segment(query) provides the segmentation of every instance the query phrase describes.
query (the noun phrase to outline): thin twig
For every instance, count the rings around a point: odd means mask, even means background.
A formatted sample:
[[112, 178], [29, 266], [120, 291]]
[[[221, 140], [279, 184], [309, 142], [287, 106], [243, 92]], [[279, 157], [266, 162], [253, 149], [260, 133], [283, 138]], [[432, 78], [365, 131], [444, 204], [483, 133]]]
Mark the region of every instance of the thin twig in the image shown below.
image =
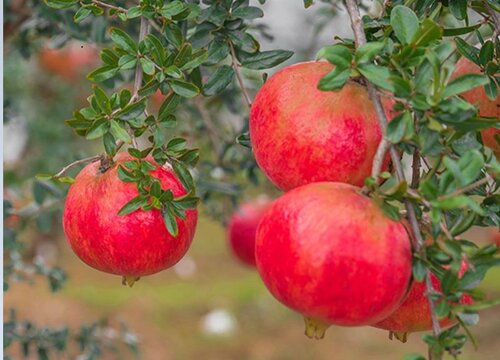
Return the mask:
[[199, 113], [200, 113], [201, 119], [206, 129], [211, 143], [217, 156], [220, 154], [221, 146], [221, 140], [224, 141], [220, 135], [219, 137], [219, 132], [216, 127], [212, 120], [210, 115], [203, 103], [203, 99], [197, 96], [193, 101]]
[[[366, 43], [366, 38], [359, 8], [356, 0], [346, 0], [346, 7], [351, 21], [351, 25], [355, 36], [356, 45], [358, 48]], [[404, 202], [413, 235], [414, 249], [425, 257], [424, 246], [424, 241], [421, 234], [414, 206], [407, 198]], [[370, 98], [374, 104], [379, 124], [384, 134], [386, 133], [387, 120], [380, 98], [374, 85], [370, 81], [365, 81]], [[427, 295], [429, 303], [432, 320], [433, 330], [434, 335], [438, 336], [441, 331], [438, 319], [436, 315], [434, 302], [430, 296], [434, 291], [430, 276], [430, 271], [427, 269], [426, 280]], [[399, 152], [395, 146], [391, 146], [390, 151], [394, 169], [399, 181], [404, 181], [405, 179]], [[435, 358], [439, 359], [441, 356], [432, 356], [431, 359]]]
[[122, 7], [112, 5], [98, 0], [92, 0], [93, 3], [100, 6], [110, 9], [115, 10], [122, 13], [127, 13], [128, 11], [128, 10]]
[[228, 41], [229, 46], [232, 60], [232, 65], [235, 71], [236, 76], [242, 92], [246, 102], [249, 108], [251, 107], [252, 103], [252, 102], [248, 93], [244, 85], [243, 79], [241, 74], [240, 71], [239, 66], [240, 66], [237, 59], [235, 51], [234, 46], [231, 41]]
[[[140, 62], [138, 60], [135, 71], [135, 76], [133, 90], [133, 94], [132, 98], [133, 100], [137, 99], [139, 90], [142, 84], [143, 76], [143, 74]], [[139, 38], [139, 42], [143, 41], [144, 39], [150, 31], [150, 25], [148, 21], [145, 17], [141, 17], [140, 31]]]
[[56, 174], [52, 177], [55, 179], [62, 177], [68, 170], [75, 166], [79, 164], [93, 162], [95, 162], [102, 159], [104, 155], [100, 154], [102, 155], [98, 155], [78, 160], [75, 161], [69, 164], [62, 169]]
[[412, 175], [411, 188], [417, 188], [419, 184], [420, 176], [421, 160], [420, 153], [418, 149], [415, 149], [413, 156], [412, 165]]
[[485, 177], [481, 179], [462, 188], [458, 189], [453, 192], [449, 194], [438, 197], [438, 201], [440, 201], [452, 198], [461, 195], [477, 188], [488, 183], [491, 179], [489, 177]]
[[371, 174], [376, 180], [382, 169], [382, 166], [384, 162], [385, 156], [387, 152], [391, 146], [391, 143], [384, 137], [383, 137], [378, 147], [373, 161]]

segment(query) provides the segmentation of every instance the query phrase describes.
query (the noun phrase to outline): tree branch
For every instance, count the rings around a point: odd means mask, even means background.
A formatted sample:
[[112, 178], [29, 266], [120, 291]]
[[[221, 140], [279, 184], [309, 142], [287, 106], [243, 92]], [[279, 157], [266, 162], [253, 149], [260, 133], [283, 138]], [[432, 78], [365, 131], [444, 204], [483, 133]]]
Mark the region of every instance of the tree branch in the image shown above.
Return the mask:
[[458, 196], [468, 192], [475, 189], [476, 188], [486, 184], [491, 180], [488, 176], [477, 181], [455, 191], [449, 194], [438, 197], [438, 201], [444, 200]]
[[[141, 86], [143, 78], [143, 74], [140, 62], [138, 60], [135, 71], [135, 75], [132, 100], [133, 99], [137, 99], [139, 90]], [[150, 30], [150, 25], [148, 21], [145, 17], [141, 17], [140, 31], [139, 38], [139, 42], [143, 41], [145, 37], [149, 34]]]
[[56, 174], [52, 177], [55, 179], [62, 177], [68, 170], [75, 166], [79, 164], [91, 162], [95, 162], [102, 159], [105, 156], [101, 154], [102, 155], [98, 155], [78, 160], [75, 161], [69, 164], [62, 169]]
[[128, 11], [127, 9], [117, 6], [112, 5], [98, 0], [92, 0], [92, 2], [96, 5], [97, 5], [110, 9], [115, 10], [122, 13], [127, 13]]
[[[366, 44], [366, 38], [358, 5], [356, 0], [346, 0], [346, 6], [350, 19], [355, 38], [356, 46], [359, 47]], [[424, 246], [424, 241], [421, 234], [414, 206], [407, 198], [404, 203], [413, 235], [412, 240], [416, 251], [425, 257]], [[380, 98], [374, 85], [367, 80], [366, 85], [370, 98], [374, 104], [379, 124], [384, 134], [386, 133], [387, 120]], [[438, 319], [436, 315], [434, 302], [430, 296], [434, 291], [430, 276], [430, 272], [427, 268], [426, 279], [426, 283], [427, 295], [431, 312], [432, 322], [434, 336], [438, 336], [441, 331]], [[399, 153], [395, 146], [391, 146], [390, 151], [394, 169], [399, 181], [405, 180]], [[435, 358], [439, 359], [442, 356], [432, 356], [430, 359]]]
[[236, 76], [242, 92], [246, 102], [249, 108], [251, 107], [252, 103], [252, 102], [248, 93], [244, 85], [243, 79], [241, 73], [240, 74], [239, 64], [236, 55], [235, 51], [234, 46], [231, 41], [228, 41], [229, 46], [232, 60], [232, 65], [235, 71]]

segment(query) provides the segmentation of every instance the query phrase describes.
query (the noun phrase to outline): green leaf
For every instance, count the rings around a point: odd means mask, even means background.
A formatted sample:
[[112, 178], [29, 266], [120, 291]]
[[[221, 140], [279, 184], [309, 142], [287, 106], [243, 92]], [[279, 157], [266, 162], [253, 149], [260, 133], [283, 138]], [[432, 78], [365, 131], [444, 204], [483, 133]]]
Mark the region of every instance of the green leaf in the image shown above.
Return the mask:
[[322, 78], [320, 80], [318, 84], [318, 89], [325, 91], [334, 90], [338, 90], [342, 88], [350, 77], [350, 70], [337, 66], [334, 70], [329, 73]]
[[318, 59], [322, 58], [325, 59], [331, 63], [334, 64], [343, 69], [351, 68], [352, 56], [353, 58], [351, 51], [346, 47], [342, 45], [334, 45], [332, 46], [328, 46], [321, 49], [318, 53], [316, 57]]
[[178, 228], [176, 218], [169, 209], [167, 209], [163, 211], [163, 217], [165, 225], [168, 231], [172, 236], [176, 237], [178, 234]]
[[108, 120], [103, 118], [98, 118], [100, 119], [95, 120], [91, 126], [88, 130], [86, 134], [86, 139], [91, 140], [96, 139], [101, 137], [108, 131], [109, 127], [109, 122]]
[[304, 6], [306, 8], [308, 8], [313, 5], [313, 0], [303, 0]]
[[182, 138], [174, 138], [169, 141], [167, 145], [167, 150], [174, 152], [177, 152], [183, 149], [185, 146], [187, 142], [186, 139]]
[[251, 6], [247, 6], [247, 7], [242, 6], [231, 12], [234, 18], [242, 18], [247, 20], [251, 20], [265, 16], [263, 12], [260, 8]]
[[388, 68], [372, 64], [358, 64], [357, 70], [366, 78], [376, 86], [381, 88], [392, 92], [394, 91], [394, 87], [390, 79], [392, 75]]
[[135, 182], [138, 180], [133, 174], [133, 173], [129, 171], [122, 166], [120, 165], [118, 168], [118, 176], [121, 181], [130, 183]]
[[154, 75], [155, 73], [155, 64], [150, 59], [143, 57], [139, 59], [141, 60], [140, 61], [141, 67], [144, 73], [148, 74], [149, 75]]
[[133, 39], [125, 32], [123, 30], [116, 28], [112, 28], [111, 31], [111, 40], [121, 48], [126, 51], [133, 54], [137, 53], [137, 46]]
[[116, 116], [118, 118], [126, 121], [135, 119], [143, 114], [146, 106], [146, 99], [142, 99], [141, 101], [133, 103], [127, 106], [120, 111]]
[[372, 62], [375, 57], [380, 54], [385, 46], [385, 42], [370, 42], [360, 47], [356, 50], [355, 59], [357, 64], [368, 62]]
[[172, 79], [167, 81], [170, 86], [175, 93], [183, 97], [190, 98], [197, 96], [200, 92], [200, 89], [195, 85], [191, 83], [184, 81], [176, 79]]
[[110, 124], [110, 131], [113, 136], [117, 139], [124, 141], [126, 143], [130, 143], [132, 139], [131, 138], [127, 131], [116, 121], [111, 119]]
[[432, 20], [427, 18], [423, 21], [412, 42], [416, 46], [426, 46], [431, 43], [442, 38], [443, 31], [441, 27], [437, 23]]
[[118, 214], [119, 216], [123, 216], [131, 213], [137, 210], [148, 203], [147, 199], [144, 195], [139, 195], [134, 198], [128, 202], [119, 210]]
[[418, 259], [415, 259], [413, 263], [413, 276], [415, 280], [415, 281], [420, 282], [424, 281], [426, 274], [427, 269], [425, 264], [422, 260]]
[[189, 171], [181, 162], [174, 160], [172, 162], [172, 166], [175, 172], [183, 185], [188, 192], [194, 189], [194, 182], [192, 177]]
[[92, 14], [92, 10], [89, 8], [85, 7], [81, 7], [75, 14], [73, 19], [75, 23], [79, 23]]
[[216, 95], [220, 93], [232, 82], [234, 75], [234, 71], [233, 67], [226, 65], [222, 65], [214, 72], [208, 80], [203, 86], [203, 91], [204, 95], [208, 96], [212, 96]]
[[485, 65], [489, 62], [493, 60], [494, 56], [494, 47], [493, 42], [489, 40], [484, 43], [481, 48], [479, 55], [480, 64], [484, 66]]
[[64, 9], [69, 8], [76, 4], [80, 0], [44, 0], [45, 4], [50, 7], [52, 8], [59, 9]]
[[411, 43], [413, 39], [419, 28], [419, 22], [418, 18], [414, 12], [410, 8], [401, 5], [397, 5], [392, 9], [390, 17], [390, 22], [396, 36], [403, 44], [407, 44]]
[[102, 67], [101, 67], [89, 73], [87, 76], [88, 79], [94, 82], [102, 82], [112, 78], [118, 74], [119, 70], [119, 68], [114, 66], [107, 65]]
[[142, 11], [140, 6], [135, 6], [130, 8], [129, 8], [127, 12], [127, 18], [130, 19], [136, 18], [142, 15]]
[[456, 36], [455, 41], [457, 48], [457, 50], [465, 57], [471, 61], [475, 63], [478, 63], [479, 59], [479, 54], [480, 50], [474, 47], [469, 44], [464, 40]]
[[242, 65], [247, 68], [257, 70], [268, 69], [280, 64], [288, 59], [293, 55], [293, 51], [277, 50], [273, 50], [269, 51], [259, 52], [252, 54], [241, 52], [239, 55], [239, 59]]
[[455, 28], [447, 28], [443, 29], [443, 36], [448, 37], [452, 36], [456, 36], [466, 34], [474, 31], [479, 28], [482, 24], [477, 24], [475, 25], [470, 26]]
[[170, 18], [181, 13], [187, 9], [187, 6], [183, 2], [178, 0], [175, 0], [163, 6], [161, 10], [160, 11], [161, 15], [165, 17]]
[[445, 98], [460, 94], [474, 88], [479, 86], [488, 84], [489, 82], [488, 77], [478, 74], [465, 74], [451, 81], [444, 90], [442, 95]]
[[448, 2], [450, 11], [456, 18], [460, 20], [464, 20], [467, 16], [467, 14], [468, 0], [453, 0]]
[[99, 107], [101, 111], [108, 115], [111, 114], [112, 110], [110, 100], [105, 92], [100, 87], [96, 86], [95, 85], [94, 92], [95, 98]]
[[126, 54], [121, 57], [120, 58], [118, 62], [118, 66], [123, 70], [131, 69], [135, 67], [137, 63], [137, 58], [135, 55], [127, 54]]

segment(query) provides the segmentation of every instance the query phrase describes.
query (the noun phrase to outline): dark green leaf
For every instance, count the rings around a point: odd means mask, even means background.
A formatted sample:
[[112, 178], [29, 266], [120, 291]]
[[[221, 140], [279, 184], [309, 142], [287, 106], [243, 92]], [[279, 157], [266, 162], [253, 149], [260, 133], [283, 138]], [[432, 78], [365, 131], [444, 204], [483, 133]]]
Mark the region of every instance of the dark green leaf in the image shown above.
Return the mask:
[[179, 95], [183, 97], [190, 98], [198, 95], [200, 92], [199, 88], [195, 85], [191, 83], [184, 81], [176, 79], [170, 79], [172, 80], [168, 80], [168, 83], [174, 92]]
[[223, 91], [232, 81], [234, 76], [234, 69], [230, 66], [226, 65], [222, 65], [212, 74], [208, 81], [204, 84], [203, 89], [203, 93], [207, 96], [211, 96], [216, 95]]
[[138, 195], [138, 196], [134, 198], [127, 203], [119, 210], [118, 214], [119, 216], [123, 216], [131, 213], [137, 210], [148, 203], [147, 199], [146, 197], [142, 195]]
[[414, 12], [410, 8], [401, 5], [397, 5], [392, 9], [390, 18], [390, 22], [395, 34], [400, 41], [405, 44], [409, 44], [413, 39], [419, 28], [419, 22], [418, 18]]
[[443, 92], [443, 97], [445, 98], [456, 95], [460, 94], [478, 86], [485, 85], [489, 83], [489, 79], [485, 76], [478, 74], [465, 74], [451, 81], [447, 86]]
[[254, 54], [244, 53], [239, 54], [239, 59], [242, 65], [250, 69], [260, 70], [263, 69], [268, 69], [280, 64], [290, 58], [294, 53], [290, 51], [280, 50], [272, 50], [270, 51], [258, 52]]

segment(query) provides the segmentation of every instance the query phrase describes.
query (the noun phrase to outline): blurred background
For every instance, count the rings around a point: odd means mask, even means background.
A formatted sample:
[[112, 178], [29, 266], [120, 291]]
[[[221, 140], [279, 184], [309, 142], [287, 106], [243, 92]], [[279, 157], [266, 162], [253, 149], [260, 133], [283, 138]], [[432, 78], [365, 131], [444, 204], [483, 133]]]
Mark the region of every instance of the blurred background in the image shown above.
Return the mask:
[[[332, 327], [323, 341], [310, 340], [303, 335], [304, 328], [301, 316], [288, 310], [272, 298], [261, 282], [255, 270], [239, 263], [229, 250], [225, 225], [238, 203], [252, 199], [263, 193], [275, 198], [280, 193], [258, 172], [249, 150], [234, 143], [234, 139], [245, 127], [246, 108], [243, 102], [227, 104], [229, 97], [186, 104], [179, 117], [184, 120], [177, 131], [191, 134], [192, 145], [201, 147], [201, 162], [195, 174], [203, 201], [195, 239], [186, 257], [173, 268], [140, 280], [133, 288], [123, 287], [118, 277], [96, 271], [83, 264], [71, 251], [66, 243], [60, 222], [61, 211], [68, 185], [35, 180], [35, 174], [56, 172], [72, 161], [103, 152], [100, 143], [80, 140], [64, 122], [74, 110], [84, 105], [92, 85], [84, 77], [98, 62], [99, 40], [89, 44], [66, 40], [62, 30], [56, 35], [34, 39], [15, 23], [27, 10], [24, 1], [5, 1], [4, 94], [4, 209], [7, 215], [4, 221], [4, 324], [6, 352], [11, 358], [56, 359], [174, 359], [184, 360], [205, 359], [299, 360], [306, 359], [401, 359], [406, 354], [426, 351], [419, 334], [412, 334], [406, 344], [389, 340], [387, 332], [369, 327], [357, 328]], [[255, 23], [256, 34], [265, 49], [281, 48], [296, 51], [288, 63], [313, 59], [318, 49], [334, 40], [334, 36], [349, 36], [350, 32], [343, 10], [319, 7], [305, 11], [300, 0], [272, 0], [264, 4], [265, 17]], [[482, 313], [480, 324], [473, 328], [479, 347], [476, 351], [470, 342], [462, 359], [499, 359], [500, 308], [493, 308]], [[212, 120], [228, 143], [214, 155], [215, 142], [203, 130]], [[489, 274], [482, 289], [489, 295], [500, 295], [500, 270]], [[483, 229], [472, 229], [465, 238], [484, 243], [491, 241], [491, 234]], [[247, 84], [253, 96], [261, 81], [254, 73], [247, 73]], [[130, 79], [122, 79], [115, 87], [128, 86]], [[149, 105], [154, 109], [160, 105], [161, 97]], [[237, 92], [236, 88], [229, 88], [226, 93]], [[62, 50], [52, 50], [63, 44]], [[43, 27], [43, 18], [37, 26]]]

